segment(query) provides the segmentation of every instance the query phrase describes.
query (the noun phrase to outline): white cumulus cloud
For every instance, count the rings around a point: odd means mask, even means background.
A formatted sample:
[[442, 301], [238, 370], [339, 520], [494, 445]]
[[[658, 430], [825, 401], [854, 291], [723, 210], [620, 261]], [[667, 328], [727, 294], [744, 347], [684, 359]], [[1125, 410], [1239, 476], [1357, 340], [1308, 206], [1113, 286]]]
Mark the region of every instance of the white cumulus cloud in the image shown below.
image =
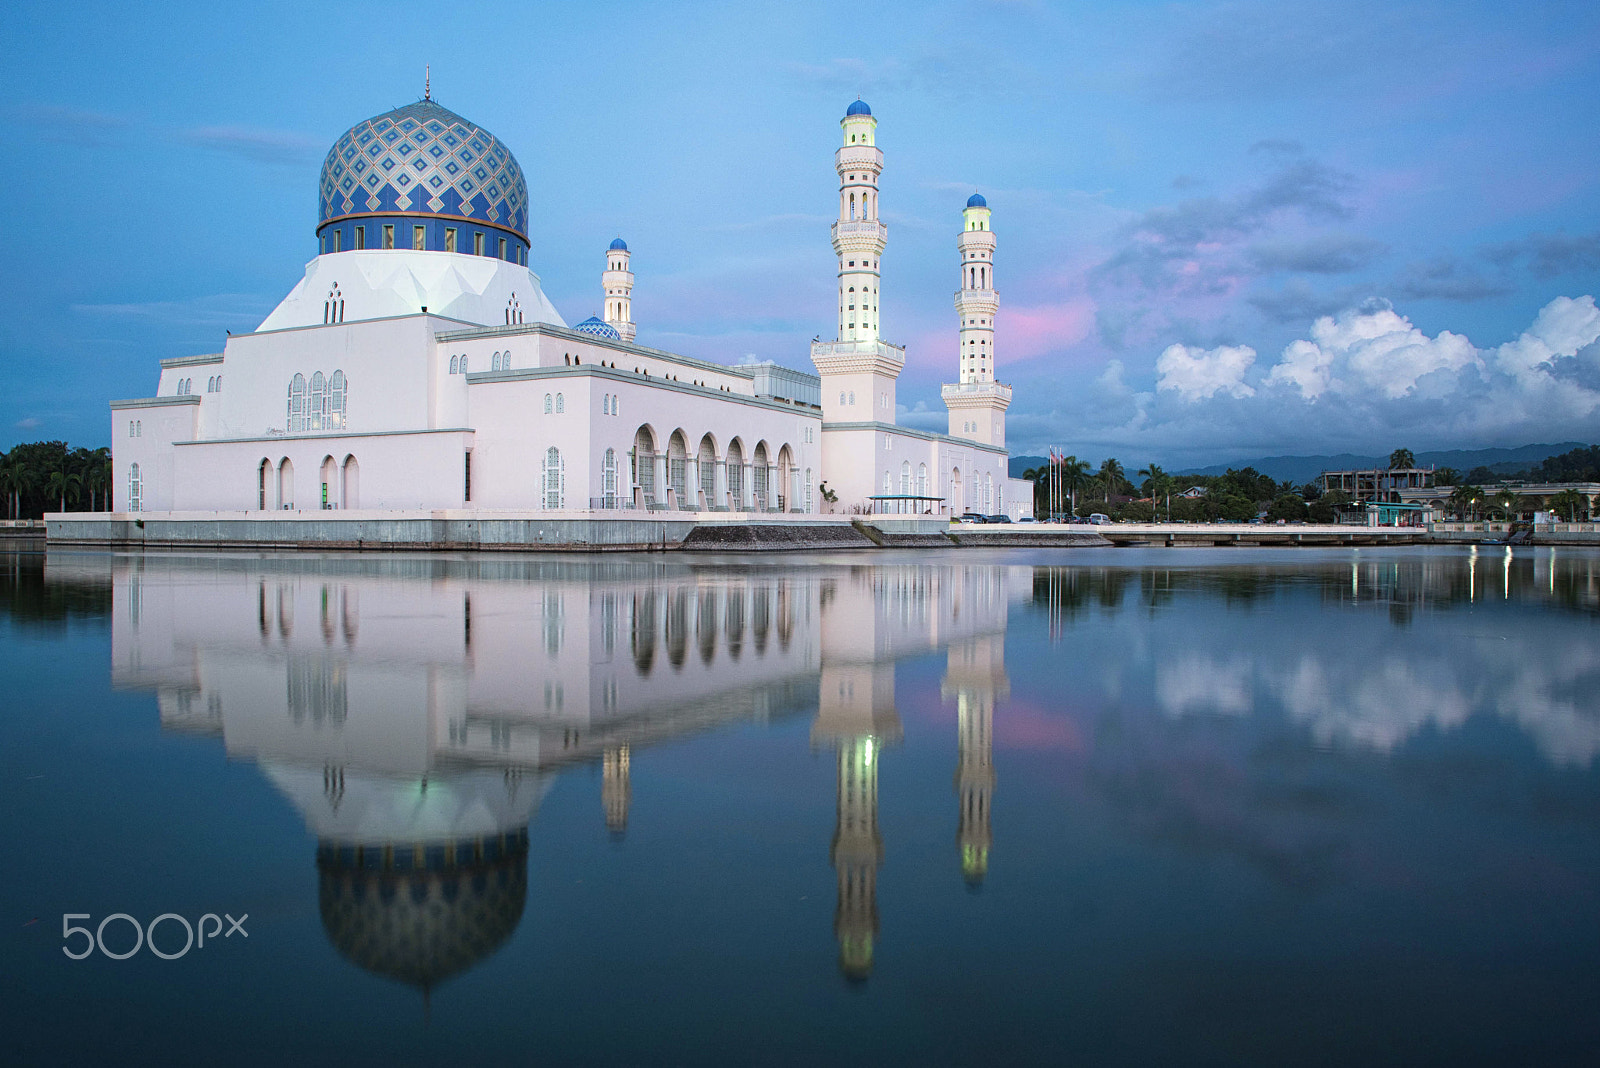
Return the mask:
[[1322, 318], [1313, 323], [1311, 339], [1291, 342], [1267, 376], [1267, 383], [1291, 385], [1312, 400], [1330, 391], [1345, 392], [1352, 388], [1376, 390], [1392, 400], [1417, 390], [1420, 378], [1438, 371], [1457, 372], [1480, 363], [1479, 353], [1466, 337], [1445, 330], [1432, 339], [1383, 301]]
[[1255, 361], [1257, 351], [1247, 346], [1221, 346], [1211, 349], [1172, 344], [1157, 357], [1158, 391], [1176, 391], [1186, 402], [1210, 398], [1220, 393], [1242, 398], [1254, 395], [1255, 390], [1244, 382], [1245, 375]]

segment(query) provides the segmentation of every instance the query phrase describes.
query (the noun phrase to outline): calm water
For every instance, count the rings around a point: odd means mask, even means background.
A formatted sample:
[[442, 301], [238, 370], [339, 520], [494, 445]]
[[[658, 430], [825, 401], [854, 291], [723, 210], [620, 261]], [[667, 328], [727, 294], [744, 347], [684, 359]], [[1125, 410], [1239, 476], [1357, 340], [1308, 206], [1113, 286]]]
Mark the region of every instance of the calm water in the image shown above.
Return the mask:
[[[1420, 1064], [1595, 1063], [1600, 1025], [1600, 554], [1579, 549], [1084, 550], [763, 557], [16, 554], [0, 556], [0, 803], [5, 1059], [20, 1063], [406, 1063], [472, 1056], [556, 1064]], [[209, 940], [170, 961], [143, 947], [119, 912], [134, 918], [172, 956], [197, 921]]]

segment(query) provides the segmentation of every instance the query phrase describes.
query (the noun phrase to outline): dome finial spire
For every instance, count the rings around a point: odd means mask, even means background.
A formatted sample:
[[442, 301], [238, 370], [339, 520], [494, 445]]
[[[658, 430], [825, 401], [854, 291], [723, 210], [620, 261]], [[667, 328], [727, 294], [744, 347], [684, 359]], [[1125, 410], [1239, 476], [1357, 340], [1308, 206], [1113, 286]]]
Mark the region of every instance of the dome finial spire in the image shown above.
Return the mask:
[[425, 66], [425, 101], [431, 101], [431, 63]]

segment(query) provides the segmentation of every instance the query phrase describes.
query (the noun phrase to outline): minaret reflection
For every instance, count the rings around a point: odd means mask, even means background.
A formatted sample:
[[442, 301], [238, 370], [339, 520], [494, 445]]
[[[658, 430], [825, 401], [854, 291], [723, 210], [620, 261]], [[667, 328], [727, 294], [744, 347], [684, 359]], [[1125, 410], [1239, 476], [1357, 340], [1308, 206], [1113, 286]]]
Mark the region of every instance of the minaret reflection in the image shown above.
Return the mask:
[[615, 840], [621, 840], [625, 835], [631, 798], [630, 771], [630, 752], [628, 746], [622, 745], [604, 751], [602, 759], [602, 801], [607, 829]]
[[958, 758], [955, 785], [959, 800], [957, 839], [963, 875], [970, 890], [979, 889], [987, 872], [992, 839], [991, 824], [991, 801], [996, 779], [993, 763], [992, 721], [995, 702], [1009, 693], [1009, 683], [1004, 667], [1004, 636], [992, 636], [949, 648], [946, 673], [940, 692], [947, 701], [953, 694], [957, 703], [958, 733]]
[[829, 855], [837, 874], [838, 892], [834, 928], [839, 945], [839, 967], [846, 978], [861, 982], [870, 975], [879, 923], [876, 896], [876, 874], [883, 857], [883, 844], [878, 825], [878, 761], [884, 748], [901, 740], [902, 726], [894, 705], [894, 667], [891, 663], [832, 667], [824, 663], [819, 691], [819, 711], [812, 730], [812, 743], [832, 745], [837, 753], [837, 819]]

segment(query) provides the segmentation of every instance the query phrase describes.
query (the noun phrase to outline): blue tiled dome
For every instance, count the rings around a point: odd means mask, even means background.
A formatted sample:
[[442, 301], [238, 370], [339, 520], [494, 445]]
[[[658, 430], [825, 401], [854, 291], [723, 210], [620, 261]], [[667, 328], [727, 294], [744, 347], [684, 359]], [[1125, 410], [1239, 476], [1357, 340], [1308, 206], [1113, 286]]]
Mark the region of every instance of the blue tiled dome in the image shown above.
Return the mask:
[[610, 242], [609, 250], [616, 250], [627, 251], [627, 246], [623, 239], [619, 237]]
[[968, 199], [966, 206], [969, 208], [980, 207], [988, 207], [985, 199], [981, 194], [975, 193]]
[[620, 335], [616, 329], [599, 318], [592, 316], [574, 325], [573, 329], [612, 340], [621, 340]]
[[[497, 255], [497, 238], [509, 236], [513, 247], [527, 248], [528, 194], [523, 172], [508, 148], [487, 131], [428, 99], [401, 107], [356, 124], [336, 141], [324, 161], [319, 182], [319, 237], [332, 227], [348, 231], [340, 249], [383, 247], [374, 226], [359, 245], [344, 220], [437, 219], [440, 225], [427, 225], [427, 248], [445, 248], [445, 223], [481, 224], [490, 232], [484, 254]], [[402, 228], [396, 236], [395, 247], [413, 248], [413, 235]], [[473, 252], [472, 237], [462, 233], [456, 251]]]
[[859, 99], [849, 105], [846, 113], [847, 117], [857, 115], [871, 115], [871, 108], [863, 101]]

